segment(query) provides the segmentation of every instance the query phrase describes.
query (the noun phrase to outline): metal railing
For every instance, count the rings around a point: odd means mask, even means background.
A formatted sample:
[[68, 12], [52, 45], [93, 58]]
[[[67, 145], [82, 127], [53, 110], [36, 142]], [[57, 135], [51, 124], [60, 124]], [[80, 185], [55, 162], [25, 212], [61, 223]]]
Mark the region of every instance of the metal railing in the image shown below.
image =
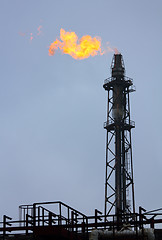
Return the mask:
[[[116, 80], [116, 78], [114, 77], [110, 77], [104, 80], [104, 84], [107, 84], [111, 82]], [[121, 80], [131, 83], [132, 86], [133, 84], [133, 79], [128, 77], [124, 76]]]
[[[120, 124], [124, 126], [126, 125], [130, 125], [131, 127], [135, 127], [135, 122], [131, 120], [130, 121], [129, 123], [129, 119], [125, 119], [124, 121], [120, 121]], [[114, 125], [118, 123], [117, 121], [111, 119], [105, 122], [104, 123], [103, 127], [105, 128], [109, 126], [110, 125], [114, 124]]]
[[[15, 233], [19, 232], [27, 235], [30, 233], [34, 233], [37, 229], [51, 228], [58, 229], [62, 228], [68, 231], [77, 234], [83, 234], [85, 239], [88, 239], [88, 235], [92, 230], [96, 229], [105, 231], [106, 230], [111, 232], [115, 236], [119, 230], [121, 230], [128, 226], [135, 232], [137, 236], [143, 232], [144, 226], [149, 226], [153, 228], [158, 224], [162, 224], [162, 214], [154, 210], [154, 212], [146, 212], [144, 208], [139, 207], [139, 213], [131, 214], [133, 213], [127, 213], [116, 215], [112, 215], [106, 216], [106, 222], [105, 217], [99, 210], [95, 209], [95, 214], [92, 216], [87, 216], [65, 204], [61, 202], [49, 202], [45, 203], [35, 203], [32, 205], [24, 205], [19, 208], [24, 212], [24, 208], [27, 214], [22, 213], [23, 219], [16, 221], [14, 221], [9, 217], [5, 215], [3, 217], [3, 222], [0, 222], [0, 231], [4, 237], [9, 234], [9, 232]], [[53, 212], [47, 208], [49, 207], [43, 207], [45, 206], [54, 205], [58, 205], [58, 211]], [[28, 214], [31, 213], [31, 215]]]

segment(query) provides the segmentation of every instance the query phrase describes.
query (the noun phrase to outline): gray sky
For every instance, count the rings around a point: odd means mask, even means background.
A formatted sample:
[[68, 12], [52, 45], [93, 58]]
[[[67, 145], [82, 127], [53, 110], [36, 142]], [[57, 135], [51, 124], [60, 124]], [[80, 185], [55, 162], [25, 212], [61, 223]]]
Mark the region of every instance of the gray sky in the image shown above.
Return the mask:
[[[105, 140], [106, 132], [103, 128], [103, 123], [106, 119], [106, 106], [107, 96], [102, 86], [104, 79], [110, 76], [110, 67], [113, 54], [109, 53], [102, 56], [91, 57], [84, 60], [75, 60], [70, 56], [61, 54], [58, 50], [54, 56], [48, 56], [48, 46], [59, 36], [60, 28], [64, 28], [67, 31], [75, 31], [79, 38], [87, 34], [93, 37], [100, 36], [104, 47], [108, 41], [112, 47], [116, 47], [123, 55], [126, 68], [126, 75], [133, 78], [137, 91], [131, 94], [131, 107], [132, 119], [137, 123], [132, 135], [136, 206], [142, 205], [148, 210], [162, 207], [162, 159], [161, 155], [162, 145], [162, 134], [161, 125], [162, 113], [161, 109], [162, 73], [161, 65], [162, 61], [162, 15], [162, 0], [153, 1], [109, 0], [84, 0], [80, 1], [72, 0], [48, 0], [44, 1], [0, 0], [0, 67], [0, 157], [1, 161], [0, 176], [1, 193], [0, 202], [0, 213], [16, 217], [19, 204], [28, 204], [39, 201], [51, 201], [60, 200], [87, 214], [93, 214], [96, 207], [103, 212], [104, 204], [105, 158]], [[41, 34], [37, 35], [38, 26], [42, 26]], [[34, 38], [30, 41], [31, 33]]]

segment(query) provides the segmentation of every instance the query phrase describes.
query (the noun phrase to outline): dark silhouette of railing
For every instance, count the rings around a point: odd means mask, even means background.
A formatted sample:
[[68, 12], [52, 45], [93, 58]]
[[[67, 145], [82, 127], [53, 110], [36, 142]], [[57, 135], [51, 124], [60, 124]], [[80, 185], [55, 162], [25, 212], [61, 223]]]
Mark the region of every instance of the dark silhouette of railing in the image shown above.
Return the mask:
[[[108, 230], [112, 232], [114, 237], [118, 229], [122, 229], [128, 226], [129, 228], [133, 229], [136, 234], [136, 238], [138, 239], [138, 233], [143, 234], [144, 226], [148, 225], [152, 228], [154, 228], [156, 224], [162, 224], [162, 214], [157, 212], [157, 210], [147, 212], [141, 206], [139, 209], [139, 213], [133, 214], [121, 214], [120, 216], [112, 215], [106, 216], [106, 222], [105, 217], [99, 210], [95, 209], [95, 214], [92, 216], [87, 216], [62, 202], [58, 201], [56, 202], [47, 202], [35, 203], [32, 205], [21, 205], [19, 208], [20, 219], [18, 221], [14, 221], [9, 217], [5, 215], [3, 217], [3, 222], [0, 223], [0, 233], [2, 233], [4, 239], [10, 232], [15, 234], [22, 233], [28, 235], [36, 232], [38, 233], [45, 230], [49, 231], [61, 228], [69, 232], [77, 234], [84, 237], [84, 239], [88, 239], [88, 233], [95, 229], [102, 230]], [[120, 219], [120, 221], [117, 220]]]

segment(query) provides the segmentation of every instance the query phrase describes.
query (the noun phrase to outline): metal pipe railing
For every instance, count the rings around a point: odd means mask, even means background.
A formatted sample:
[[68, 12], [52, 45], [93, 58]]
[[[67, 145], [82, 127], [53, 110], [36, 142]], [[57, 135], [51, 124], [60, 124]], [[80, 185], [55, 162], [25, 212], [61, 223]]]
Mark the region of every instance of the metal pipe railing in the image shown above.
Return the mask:
[[[32, 205], [26, 205], [21, 206], [22, 212], [23, 212], [22, 216], [24, 217], [24, 209], [26, 214], [24, 219], [14, 221], [9, 217], [5, 215], [3, 216], [3, 220], [0, 224], [0, 230], [5, 238], [6, 234], [10, 231], [11, 232], [17, 232], [24, 233], [28, 235], [30, 231], [32, 233], [36, 227], [45, 227], [52, 226], [56, 228], [61, 227], [67, 230], [72, 232], [81, 233], [86, 235], [94, 229], [111, 230], [114, 236], [118, 230], [116, 229], [121, 229], [128, 225], [135, 231], [137, 236], [138, 236], [139, 231], [144, 233], [144, 226], [149, 225], [153, 229], [158, 223], [162, 224], [162, 214], [154, 210], [152, 214], [150, 210], [149, 212], [144, 212], [145, 209], [141, 208], [139, 209], [139, 213], [131, 214], [132, 213], [125, 214], [125, 213], [117, 215], [112, 215], [106, 216], [107, 221], [105, 223], [105, 215], [101, 215], [103, 214], [95, 208], [95, 215], [91, 216], [87, 216], [65, 204], [61, 202], [48, 202], [48, 204], [57, 204], [59, 205], [57, 213], [53, 212], [43, 205], [47, 205], [47, 203], [35, 203]], [[64, 213], [67, 209], [65, 217]], [[116, 220], [120, 218], [120, 222]]]

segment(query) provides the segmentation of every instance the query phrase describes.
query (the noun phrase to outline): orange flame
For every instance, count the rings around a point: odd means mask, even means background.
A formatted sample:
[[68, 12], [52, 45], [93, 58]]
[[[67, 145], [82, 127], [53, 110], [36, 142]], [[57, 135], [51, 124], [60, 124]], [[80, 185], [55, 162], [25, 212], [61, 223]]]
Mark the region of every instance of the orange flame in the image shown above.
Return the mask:
[[79, 44], [77, 43], [78, 41], [78, 37], [75, 32], [67, 32], [63, 29], [61, 29], [60, 32], [60, 39], [63, 41], [61, 41], [57, 39], [50, 45], [49, 50], [49, 54], [50, 56], [54, 55], [56, 50], [59, 48], [64, 54], [68, 54], [74, 58], [75, 59], [82, 59], [87, 58], [91, 56], [94, 56], [98, 54], [102, 55], [105, 52], [101, 52], [101, 39], [98, 37], [96, 37], [92, 38], [92, 37], [88, 35], [84, 36], [79, 40]]

